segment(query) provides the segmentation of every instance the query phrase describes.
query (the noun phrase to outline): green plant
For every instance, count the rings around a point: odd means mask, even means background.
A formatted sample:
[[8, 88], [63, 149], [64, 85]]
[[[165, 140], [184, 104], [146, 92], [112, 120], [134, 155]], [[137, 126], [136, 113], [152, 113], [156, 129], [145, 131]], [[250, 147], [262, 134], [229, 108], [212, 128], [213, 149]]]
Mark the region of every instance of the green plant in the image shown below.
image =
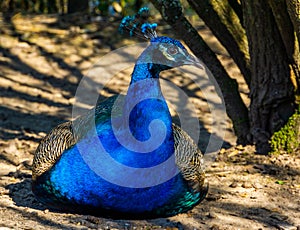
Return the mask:
[[283, 151], [286, 151], [287, 153], [291, 153], [298, 149], [300, 145], [300, 107], [299, 107], [295, 114], [289, 118], [289, 119], [286, 125], [278, 131], [274, 133], [270, 141], [271, 146], [272, 148], [272, 152], [270, 153], [279, 153]]

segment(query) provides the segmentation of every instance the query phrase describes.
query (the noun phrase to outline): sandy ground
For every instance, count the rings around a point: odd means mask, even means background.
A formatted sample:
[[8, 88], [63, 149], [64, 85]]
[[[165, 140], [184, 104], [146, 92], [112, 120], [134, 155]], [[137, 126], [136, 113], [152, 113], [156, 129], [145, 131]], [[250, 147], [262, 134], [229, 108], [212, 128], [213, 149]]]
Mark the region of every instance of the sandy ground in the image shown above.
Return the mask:
[[[205, 93], [183, 76], [181, 71], [175, 70], [164, 74], [162, 78], [171, 80], [174, 84], [183, 89], [195, 106], [196, 116], [200, 119], [201, 129], [199, 147], [204, 151], [210, 138], [223, 142], [222, 150], [213, 149], [209, 151], [216, 151], [217, 157], [214, 161], [207, 164], [207, 176], [210, 186], [207, 198], [190, 212], [167, 218], [148, 220], [115, 220], [92, 216], [58, 212], [50, 210], [35, 199], [31, 191], [31, 165], [34, 152], [41, 138], [55, 126], [72, 118], [72, 106], [75, 101], [74, 97], [80, 80], [101, 57], [116, 49], [137, 42], [121, 38], [117, 31], [118, 22], [100, 20], [99, 22], [87, 23], [87, 18], [77, 15], [62, 17], [58, 20], [56, 16], [26, 16], [16, 15], [11, 19], [0, 17], [0, 171], [0, 229], [174, 229], [300, 229], [300, 158], [299, 153], [268, 156], [255, 155], [253, 146], [234, 147], [235, 139], [229, 119], [225, 116], [220, 116], [224, 135], [220, 135], [221, 130], [216, 130], [212, 113]], [[248, 90], [233, 62], [207, 29], [198, 22], [199, 31], [216, 53], [232, 77], [238, 79], [241, 94], [246, 103], [249, 103], [247, 96]], [[104, 99], [113, 94], [125, 91], [130, 79], [130, 68], [117, 74], [100, 93]], [[172, 37], [172, 31], [166, 25], [162, 32]], [[82, 104], [82, 111], [89, 107]], [[214, 92], [210, 85], [207, 91]], [[177, 98], [171, 92], [170, 98]]]

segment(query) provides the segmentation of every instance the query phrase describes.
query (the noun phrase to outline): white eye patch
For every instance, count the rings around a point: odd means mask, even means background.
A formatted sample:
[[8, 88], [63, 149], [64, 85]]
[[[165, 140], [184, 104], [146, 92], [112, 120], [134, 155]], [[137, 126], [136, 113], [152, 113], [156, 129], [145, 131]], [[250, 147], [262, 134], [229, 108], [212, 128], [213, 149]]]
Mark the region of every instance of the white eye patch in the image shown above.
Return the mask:
[[[163, 44], [159, 44], [159, 49], [166, 58], [171, 61], [175, 61], [174, 55], [173, 57], [170, 53], [169, 55], [168, 48], [170, 48], [165, 46], [167, 45]], [[178, 48], [178, 51], [181, 52], [182, 52], [181, 49]]]

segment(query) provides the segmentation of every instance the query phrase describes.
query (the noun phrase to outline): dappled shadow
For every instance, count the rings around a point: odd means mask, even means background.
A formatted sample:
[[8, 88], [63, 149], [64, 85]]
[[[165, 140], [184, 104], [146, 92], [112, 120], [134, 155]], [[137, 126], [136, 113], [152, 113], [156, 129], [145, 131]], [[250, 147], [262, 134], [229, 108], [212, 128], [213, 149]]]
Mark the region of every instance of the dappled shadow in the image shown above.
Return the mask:
[[224, 161], [229, 162], [237, 166], [244, 166], [248, 167], [248, 174], [253, 175], [258, 173], [264, 176], [268, 176], [273, 178], [277, 180], [281, 180], [283, 181], [287, 179], [287, 177], [294, 177], [300, 175], [300, 169], [295, 161], [293, 162], [294, 157], [287, 155], [279, 155], [267, 156], [254, 154], [251, 152], [247, 153], [247, 148], [245, 149], [237, 150], [233, 149], [227, 153], [218, 156], [218, 161]]
[[[280, 226], [293, 226], [296, 224], [288, 218], [284, 210], [274, 209], [272, 205], [260, 204], [242, 204], [238, 202], [232, 202], [227, 200], [224, 196], [233, 195], [236, 193], [225, 190], [224, 191], [224, 187], [217, 187], [213, 186], [215, 187], [211, 187], [208, 196], [204, 202], [204, 210], [216, 213], [217, 216], [206, 217], [207, 219], [212, 218], [223, 218], [228, 216], [228, 219], [232, 219], [238, 223], [243, 218], [256, 221], [257, 222], [263, 224], [264, 227], [268, 228], [272, 228]], [[286, 207], [293, 212], [297, 212], [298, 210], [291, 207]], [[268, 200], [271, 198], [271, 195], [266, 195], [265, 199]], [[198, 213], [201, 206], [200, 204], [196, 215], [204, 215]], [[224, 215], [217, 217], [218, 213]], [[247, 227], [242, 225], [238, 227]], [[274, 193], [277, 192], [274, 188]], [[226, 220], [224, 220], [225, 225]]]
[[2, 96], [8, 98], [14, 98], [18, 99], [19, 98], [23, 100], [27, 101], [30, 103], [37, 102], [45, 104], [49, 106], [61, 107], [65, 107], [66, 105], [62, 103], [53, 101], [49, 99], [45, 98], [43, 98], [40, 96], [34, 96], [27, 93], [19, 92], [12, 88], [7, 88], [7, 89], [0, 86], [0, 96]]
[[[16, 138], [28, 140], [33, 138], [26, 136], [24, 131], [29, 132], [33, 132], [37, 134], [42, 131], [43, 132], [48, 132], [55, 126], [65, 121], [67, 121], [59, 115], [57, 116], [50, 116], [45, 113], [35, 114], [29, 112], [23, 111], [23, 112], [16, 108], [9, 108], [4, 106], [0, 106], [0, 114], [1, 122], [0, 120], [1, 127], [0, 138], [4, 140], [12, 139]], [[34, 140], [37, 141], [39, 140]]]
[[[16, 214], [20, 214], [24, 217], [31, 220], [39, 223], [44, 226], [48, 226], [52, 228], [66, 229], [70, 229], [70, 225], [65, 225], [53, 220], [53, 218], [49, 218], [46, 214], [51, 210], [51, 215], [55, 214], [65, 216], [63, 215], [68, 215], [69, 223], [81, 223], [82, 226], [92, 228], [96, 228], [99, 226], [107, 226], [107, 228], [113, 228], [130, 229], [133, 227], [141, 227], [150, 226], [154, 228], [158, 227], [163, 228], [169, 228], [186, 229], [184, 225], [179, 222], [170, 220], [165, 218], [152, 219], [146, 220], [142, 220], [138, 217], [130, 219], [116, 219], [104, 218], [99, 215], [95, 215], [85, 214], [70, 216], [68, 213], [57, 210], [50, 209], [36, 200], [31, 190], [31, 179], [24, 179], [22, 182], [9, 184], [5, 188], [9, 190], [9, 195], [13, 200], [18, 208], [12, 207], [7, 208], [12, 211]], [[44, 212], [37, 212], [42, 211]]]
[[[0, 74], [2, 80], [9, 83], [0, 87], [0, 94], [5, 104], [0, 105], [0, 139], [15, 141], [15, 138], [37, 143], [45, 133], [49, 132], [54, 126], [71, 119], [72, 99], [76, 91], [78, 84], [88, 67], [80, 66], [85, 62], [92, 64], [94, 60], [87, 56], [81, 55], [79, 59], [73, 62], [66, 61], [67, 57], [60, 56], [59, 52], [51, 52], [41, 45], [29, 39], [25, 33], [16, 28], [10, 17], [6, 23], [11, 25], [12, 37], [36, 50], [24, 52], [37, 52], [39, 56], [44, 56], [47, 63], [51, 63], [53, 70], [42, 71], [39, 62], [29, 65], [17, 51], [0, 45], [0, 52], [3, 58], [0, 62], [1, 69]], [[25, 217], [47, 226], [65, 230], [69, 227], [43, 216], [38, 212], [48, 208], [36, 200], [31, 191], [31, 182], [29, 174], [24, 175], [8, 175], [12, 178], [24, 179], [22, 182], [14, 183], [10, 182], [6, 187], [9, 191], [9, 195], [13, 200], [18, 208], [12, 207], [5, 207]], [[233, 203], [219, 204], [218, 200], [212, 201], [204, 200], [203, 206], [213, 206], [229, 212], [236, 209], [235, 216], [240, 214], [245, 218], [250, 218], [268, 226], [273, 226], [269, 220], [264, 220], [264, 215], [269, 215], [271, 211], [260, 207], [249, 207]], [[178, 72], [172, 71], [163, 78], [169, 81], [175, 82], [189, 97], [199, 99], [204, 107], [209, 103], [217, 107], [216, 103], [201, 95], [201, 89], [192, 87], [193, 82], [181, 80], [185, 77], [178, 77]], [[113, 223], [124, 228], [129, 226], [149, 226], [172, 227], [182, 229], [193, 229], [187, 223], [178, 223], [169, 219], [157, 219], [144, 221], [138, 225], [132, 221], [113, 220]], [[211, 137], [223, 143], [222, 147], [227, 148], [232, 144], [227, 142], [217, 133], [211, 133], [202, 116], [199, 121], [200, 132], [199, 147], [204, 152]], [[101, 29], [97, 25], [99, 32], [87, 33], [86, 41], [91, 40], [100, 40], [102, 44], [91, 48], [97, 50], [106, 47], [105, 53], [113, 49], [120, 46], [114, 44], [115, 34], [107, 35], [100, 33]], [[75, 223], [82, 223], [86, 226], [96, 227], [108, 220], [86, 215], [68, 216]], [[126, 88], [117, 88], [123, 78], [117, 78], [117, 82], [114, 87], [108, 86], [104, 89], [106, 94], [100, 96], [99, 100], [105, 100], [109, 95], [118, 93]], [[52, 33], [44, 32], [40, 34], [42, 39], [46, 36], [56, 39], [56, 43], [68, 43], [67, 39], [63, 39]], [[206, 218], [206, 214], [192, 212], [191, 216], [198, 221]], [[49, 24], [51, 28], [64, 29], [69, 27], [64, 27], [57, 23], [44, 23], [47, 27]], [[226, 193], [227, 191], [218, 190], [214, 188], [210, 193]], [[206, 116], [209, 112], [200, 107], [198, 111]], [[273, 165], [265, 164], [266, 174], [273, 174], [267, 169]], [[38, 213], [19, 208], [29, 207], [37, 211]], [[85, 44], [81, 43], [76, 47], [77, 51], [83, 48]], [[96, 83], [91, 80], [87, 84], [92, 87]], [[174, 121], [180, 125], [180, 120], [175, 116]], [[279, 166], [275, 171], [286, 170]], [[205, 89], [210, 86], [205, 84], [201, 87]], [[57, 216], [60, 212], [51, 210]], [[91, 54], [94, 58], [100, 54]], [[298, 169], [294, 171], [290, 173], [299, 173]], [[21, 87], [28, 88], [28, 91], [21, 89]], [[27, 135], [34, 132], [35, 136]], [[31, 77], [33, 81], [26, 81]], [[250, 166], [256, 162], [249, 162]], [[17, 77], [11, 76], [19, 73]], [[202, 203], [197, 207], [202, 208]], [[104, 44], [108, 43], [108, 49]], [[124, 53], [125, 57], [130, 54]], [[63, 72], [58, 75], [57, 71]], [[117, 31], [117, 27], [112, 29]], [[225, 117], [223, 122], [227, 122]], [[183, 107], [183, 110], [189, 108]], [[283, 178], [274, 176], [279, 179]]]
[[[52, 100], [53, 98], [46, 98], [38, 94], [31, 95], [27, 93], [18, 91], [14, 88], [8, 87], [3, 87], [4, 91], [4, 96], [7, 98], [24, 101], [31, 103], [45, 104], [47, 106], [60, 108], [61, 114], [59, 112], [48, 115], [44, 112], [38, 115], [39, 110], [34, 107], [30, 110], [34, 110], [34, 114], [30, 112], [26, 113], [18, 108], [14, 109], [8, 107], [2, 106], [1, 111], [5, 120], [4, 127], [9, 127], [22, 133], [20, 127], [37, 132], [47, 132], [55, 125], [67, 120], [70, 116], [70, 106], [68, 100], [74, 96], [78, 85], [83, 75], [82, 70], [66, 62], [65, 59], [36, 42], [30, 41], [30, 36], [26, 35], [26, 30], [23, 32], [18, 29], [11, 17], [4, 17], [4, 22], [10, 34], [17, 38], [19, 42], [25, 42], [30, 47], [34, 47], [36, 52], [45, 58], [48, 63], [56, 63], [60, 71], [66, 71], [66, 74], [74, 76], [77, 80], [71, 81], [65, 77], [57, 77], [56, 73], [51, 71], [41, 72], [39, 68], [35, 68], [35, 65], [29, 65], [18, 55], [9, 48], [0, 47], [0, 52], [4, 57], [9, 59], [9, 61], [0, 61], [0, 65], [4, 66], [9, 69], [19, 73], [33, 77], [35, 79], [46, 83], [46, 85], [36, 84], [33, 86], [26, 82], [9, 77], [2, 73], [4, 79], [14, 82], [13, 84], [33, 89], [37, 89], [48, 94], [53, 94], [53, 91], [64, 91], [63, 96], [66, 102]], [[115, 28], [108, 31], [116, 31], [111, 34], [117, 34], [117, 27], [119, 22], [118, 19], [114, 25], [109, 22], [103, 22], [96, 24], [95, 28], [93, 33], [87, 33], [89, 40], [94, 38], [103, 40], [102, 42], [110, 45], [115, 43], [109, 39], [117, 36], [107, 36], [100, 33], [105, 28], [109, 26], [114, 26]], [[219, 138], [216, 134], [211, 134], [200, 120], [200, 125], [201, 129], [199, 141], [199, 146], [203, 152], [205, 151], [210, 137]], [[44, 23], [44, 26], [54, 29], [66, 29], [71, 30], [71, 21], [67, 27], [65, 20], [62, 24], [57, 15], [57, 21], [50, 23]], [[60, 42], [68, 42], [64, 39], [62, 39], [56, 34], [48, 32], [44, 30], [35, 33], [43, 37], [47, 37]], [[186, 85], [183, 89], [190, 97], [197, 97], [197, 94]], [[6, 139], [15, 138], [13, 130], [10, 135], [6, 129], [1, 136]], [[19, 115], [13, 115], [14, 120], [18, 121], [16, 125], [12, 122], [7, 123], [7, 118], [10, 117], [14, 110]], [[120, 92], [110, 87], [104, 88], [108, 94], [115, 94]], [[46, 120], [48, 124], [33, 126], [30, 120], [38, 121], [44, 124]], [[79, 60], [75, 62], [79, 65], [88, 58], [81, 55]], [[88, 84], [92, 86], [96, 84], [92, 79], [88, 79]], [[231, 144], [224, 141], [223, 147], [228, 148]], [[76, 48], [78, 50], [86, 45], [80, 42], [80, 46]], [[127, 59], [132, 59], [127, 52], [123, 55], [129, 58]], [[172, 77], [168, 77], [168, 80], [173, 80]], [[102, 99], [107, 98], [102, 95]]]
[[39, 210], [44, 210], [48, 208], [42, 204], [35, 199], [34, 195], [31, 190], [31, 179], [24, 179], [22, 182], [14, 183], [7, 185], [5, 188], [9, 190], [9, 194], [17, 206], [23, 207], [27, 207]]
[[[76, 91], [77, 86], [82, 76], [81, 70], [65, 62], [63, 58], [56, 56], [56, 53], [49, 52], [37, 44], [30, 41], [26, 38], [25, 34], [18, 31], [10, 17], [3, 17], [7, 33], [18, 39], [19, 42], [23, 42], [36, 49], [34, 52], [38, 52], [40, 55], [45, 57], [48, 63], [56, 63], [59, 68], [69, 74], [76, 77], [76, 82], [69, 81], [66, 77], [58, 78], [56, 72], [46, 71], [41, 72], [39, 67], [40, 63], [32, 63], [29, 65], [22, 60], [19, 54], [14, 53], [8, 48], [0, 47], [0, 52], [5, 61], [0, 60], [0, 65], [3, 69], [0, 73], [1, 77], [12, 83], [10, 86], [2, 87], [0, 95], [3, 99], [15, 102], [14, 104], [2, 105], [0, 109], [1, 127], [1, 139], [9, 139], [17, 137], [23, 139], [24, 135], [23, 130], [32, 131], [37, 133], [42, 132], [47, 132], [56, 125], [65, 121], [67, 117], [70, 117], [70, 107], [67, 100], [73, 97]], [[38, 108], [40, 104], [53, 108], [58, 108], [56, 113], [49, 114], [45, 111], [41, 113]], [[53, 97], [54, 91], [64, 91], [63, 98], [66, 100], [55, 101]], [[34, 78], [41, 82], [36, 83], [33, 79], [32, 82], [22, 81], [22, 75], [26, 75]], [[12, 71], [21, 76], [19, 78], [7, 77], [9, 72], [4, 69]], [[26, 87], [33, 92], [39, 90], [36, 94], [29, 93], [19, 90], [20, 86]], [[43, 94], [45, 93], [49, 94], [47, 99]], [[26, 105], [18, 104], [18, 100], [20, 104], [26, 102]], [[30, 104], [33, 106], [25, 107]], [[33, 81], [36, 84], [32, 85]]]
[[[35, 212], [30, 212], [23, 209], [21, 210], [18, 209], [13, 207], [7, 207], [8, 211], [12, 211], [16, 217], [16, 215], [20, 215], [22, 216], [28, 220], [31, 220], [36, 222], [46, 227], [53, 229], [70, 229], [70, 226], [62, 224], [57, 221], [50, 220], [46, 215], [43, 216]], [[12, 227], [8, 224], [5, 224], [1, 226], [10, 227]], [[22, 227], [23, 228], [27, 226], [29, 224], [24, 223]], [[1, 204], [0, 208], [2, 206]], [[32, 228], [32, 227], [33, 226], [29, 227]]]
[[16, 55], [11, 53], [9, 49], [6, 49], [0, 46], [0, 51], [4, 57], [10, 58], [10, 62], [0, 62], [0, 65], [4, 66], [21, 73], [21, 74], [28, 75], [40, 80], [45, 81], [53, 87], [61, 87], [68, 86], [66, 87], [73, 90], [70, 90], [74, 93], [77, 85], [63, 79], [58, 79], [53, 76], [54, 75], [49, 75], [45, 73], [41, 73], [41, 72], [25, 63]]
[[[148, 220], [126, 220], [110, 219], [89, 215], [70, 215], [54, 210], [50, 210], [51, 215], [57, 215], [59, 219], [66, 215], [70, 223], [81, 223], [82, 227], [96, 228], [99, 226], [105, 226], [125, 229], [126, 228], [147, 226], [158, 227], [172, 227], [180, 229], [194, 229], [193, 225], [193, 221], [205, 223], [209, 226], [210, 220], [215, 218], [228, 219], [224, 224], [232, 223], [236, 222], [236, 226], [247, 227], [238, 222], [243, 218], [254, 221], [261, 224], [266, 228], [278, 228], [278, 226], [293, 226], [294, 224], [284, 212], [285, 211], [274, 210], [272, 206], [254, 205], [245, 205], [225, 200], [220, 197], [231, 193], [222, 188], [213, 186], [210, 190], [208, 197], [193, 210], [187, 217], [191, 221], [183, 222], [174, 221], [174, 218], [163, 218]], [[55, 227], [61, 229], [70, 228], [70, 225], [65, 225], [47, 215], [48, 212], [43, 212], [49, 208], [36, 201], [31, 191], [30, 179], [25, 179], [23, 182], [11, 184], [5, 187], [10, 190], [10, 195], [18, 207], [23, 207], [25, 208], [7, 207], [16, 214], [20, 214], [27, 219], [38, 222], [44, 226]], [[294, 212], [298, 211], [297, 209], [289, 208]]]

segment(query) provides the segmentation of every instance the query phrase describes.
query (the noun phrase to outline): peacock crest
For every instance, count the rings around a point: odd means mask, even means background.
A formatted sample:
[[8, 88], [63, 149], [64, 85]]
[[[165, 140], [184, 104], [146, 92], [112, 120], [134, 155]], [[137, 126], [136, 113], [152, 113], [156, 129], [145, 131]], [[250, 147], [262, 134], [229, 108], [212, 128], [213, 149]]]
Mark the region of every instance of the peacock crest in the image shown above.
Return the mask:
[[149, 9], [146, 7], [144, 7], [139, 10], [137, 14], [133, 16], [127, 16], [123, 18], [119, 27], [119, 31], [123, 34], [128, 33], [130, 37], [136, 36], [140, 38], [145, 38], [149, 40], [150, 40], [157, 37], [156, 31], [157, 25], [156, 23], [150, 23], [147, 21], [150, 16]]

